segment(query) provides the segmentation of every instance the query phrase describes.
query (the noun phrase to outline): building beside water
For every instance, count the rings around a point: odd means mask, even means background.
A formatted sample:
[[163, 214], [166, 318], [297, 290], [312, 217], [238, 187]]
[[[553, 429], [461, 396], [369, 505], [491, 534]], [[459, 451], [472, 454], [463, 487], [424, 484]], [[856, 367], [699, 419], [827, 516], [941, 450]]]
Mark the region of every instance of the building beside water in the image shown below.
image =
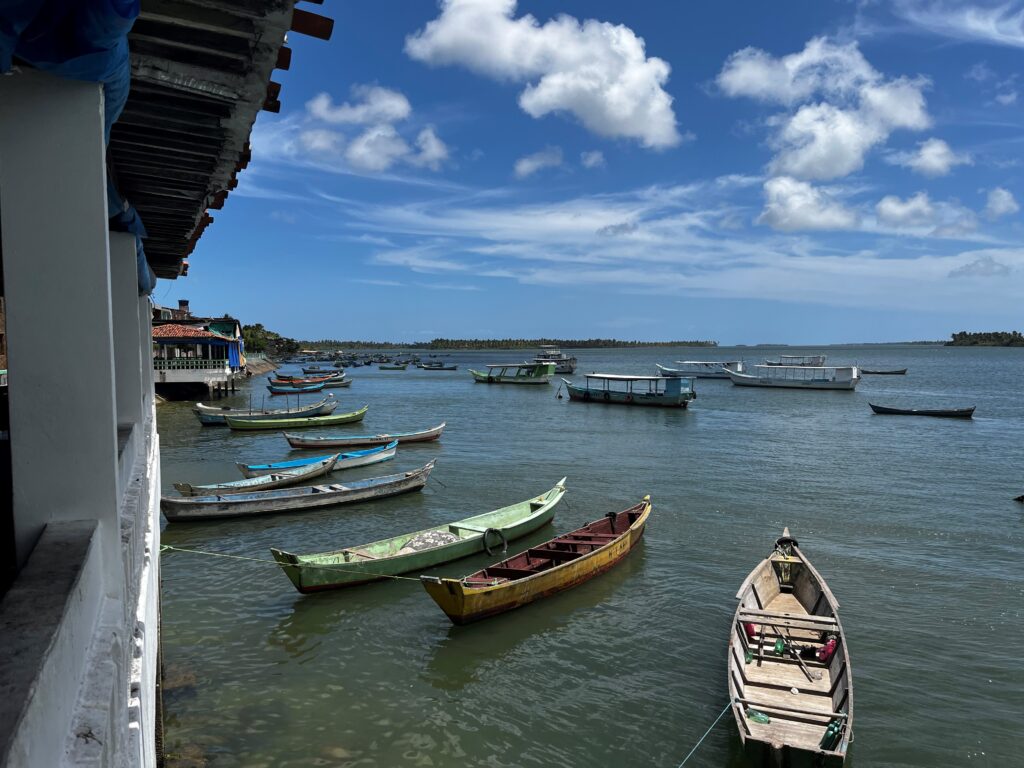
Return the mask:
[[244, 342], [239, 321], [226, 315], [220, 318], [204, 318], [191, 315], [187, 300], [180, 300], [178, 311], [154, 306], [153, 315], [153, 353], [154, 383], [159, 394], [170, 396], [195, 394], [195, 390], [206, 390], [205, 394], [233, 390], [237, 379], [246, 376]]
[[[29, 1], [4, 7], [0, 54], [0, 300], [6, 313], [1, 335], [6, 346], [9, 404], [0, 399], [0, 698], [0, 766], [23, 768], [69, 766], [148, 767], [157, 765], [159, 620], [160, 456], [155, 417], [152, 300], [156, 278], [176, 279], [187, 272], [187, 260], [251, 157], [248, 140], [258, 110], [279, 111], [279, 85], [270, 80], [273, 69], [290, 67], [289, 30], [327, 39], [331, 20], [294, 7], [294, 0], [151, 3], [90, 4]], [[231, 369], [231, 336], [212, 322], [205, 332], [223, 339], [227, 365]]]

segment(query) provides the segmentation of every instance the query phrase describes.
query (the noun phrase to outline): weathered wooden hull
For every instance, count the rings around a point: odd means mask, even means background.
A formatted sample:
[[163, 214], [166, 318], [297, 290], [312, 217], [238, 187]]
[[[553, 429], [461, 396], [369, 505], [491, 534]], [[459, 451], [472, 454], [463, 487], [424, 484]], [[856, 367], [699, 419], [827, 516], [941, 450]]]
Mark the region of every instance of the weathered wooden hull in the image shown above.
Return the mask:
[[247, 494], [184, 498], [161, 498], [161, 510], [169, 522], [180, 522], [230, 518], [273, 513], [293, 512], [362, 501], [370, 501], [422, 489], [434, 465], [432, 460], [422, 468], [409, 472], [353, 482], [347, 485], [337, 484], [283, 489]]
[[183, 497], [192, 497], [216, 494], [226, 495], [276, 489], [303, 483], [328, 474], [335, 469], [336, 456], [327, 456], [315, 462], [289, 469], [271, 471], [260, 475], [248, 477], [244, 480], [218, 484], [196, 485], [185, 483], [175, 483], [174, 486]]
[[[374, 464], [389, 460], [395, 457], [397, 449], [397, 441], [392, 441], [394, 443], [364, 451], [337, 454], [334, 465], [331, 471], [336, 471]], [[276, 465], [249, 465], [242, 463], [236, 464], [242, 474], [248, 478], [272, 474], [290, 466], [302, 466], [312, 464], [327, 457], [314, 457], [309, 459], [302, 459], [289, 462], [280, 462]]]
[[[429, 529], [408, 534], [388, 540], [317, 555], [303, 556], [272, 549], [272, 554], [299, 592], [306, 593], [343, 588], [372, 582], [389, 576], [423, 570], [485, 551], [484, 534], [480, 531], [474, 531], [460, 526], [471, 525], [474, 517], [441, 526], [465, 534], [464, 538], [448, 544], [418, 551], [383, 557], [366, 558], [365, 551], [385, 542], [395, 547], [402, 541], [437, 529]], [[517, 519], [501, 526], [489, 527], [485, 530], [501, 532], [490, 534], [487, 544], [498, 547], [502, 536], [508, 541], [520, 538], [550, 523], [554, 515], [556, 506], [564, 494], [564, 478], [556, 488], [537, 498], [540, 506], [527, 510]]]
[[689, 401], [693, 396], [689, 393], [682, 393], [678, 395], [653, 394], [645, 393], [630, 393], [600, 389], [590, 389], [565, 382], [570, 399], [574, 401], [608, 404], [676, 408], [687, 408]]
[[322, 382], [317, 384], [293, 387], [289, 386], [280, 387], [268, 384], [267, 388], [271, 395], [289, 395], [320, 391], [325, 387]]
[[382, 365], [384, 364], [378, 366], [379, 371], [380, 370], [397, 371], [402, 370], [406, 370], [407, 366], [406, 364], [398, 365]]
[[278, 430], [311, 427], [321, 427], [362, 421], [369, 407], [365, 406], [359, 410], [347, 413], [303, 418], [275, 419], [255, 419], [237, 418], [226, 416], [225, 419], [227, 426], [234, 430]]
[[341, 379], [333, 379], [324, 383], [324, 388], [345, 388], [351, 386], [353, 380], [346, 378]]
[[469, 586], [464, 580], [421, 577], [421, 584], [453, 623], [463, 625], [522, 607], [544, 597], [550, 596], [588, 581], [618, 564], [641, 540], [651, 508], [648, 497], [638, 506], [643, 508], [637, 520], [619, 537], [574, 560], [527, 577], [491, 586]]
[[260, 420], [286, 418], [303, 418], [320, 415], [330, 415], [338, 406], [339, 402], [333, 399], [333, 395], [329, 395], [327, 398], [311, 405], [296, 409], [251, 410], [224, 408], [215, 408], [198, 403], [192, 411], [203, 425], [215, 425], [226, 426], [225, 415], [253, 420]]
[[447, 423], [442, 423], [436, 427], [426, 430], [415, 432], [373, 435], [364, 435], [309, 438], [297, 435], [284, 434], [292, 449], [324, 449], [384, 445], [394, 440], [400, 443], [427, 442], [439, 439]]

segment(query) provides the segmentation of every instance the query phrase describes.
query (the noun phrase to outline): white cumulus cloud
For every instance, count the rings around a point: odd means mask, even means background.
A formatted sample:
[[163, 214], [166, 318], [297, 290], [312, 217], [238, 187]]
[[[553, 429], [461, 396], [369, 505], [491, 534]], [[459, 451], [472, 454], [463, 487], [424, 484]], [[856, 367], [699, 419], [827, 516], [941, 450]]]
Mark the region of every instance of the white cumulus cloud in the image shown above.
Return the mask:
[[919, 192], [904, 200], [894, 195], [889, 195], [883, 198], [876, 205], [876, 213], [880, 221], [887, 225], [895, 227], [918, 227], [931, 225], [934, 221], [935, 215], [935, 209], [927, 193]]
[[776, 57], [760, 49], [746, 48], [736, 52], [727, 59], [716, 81], [722, 92], [731, 97], [744, 97], [790, 107], [793, 111], [775, 115], [767, 123], [777, 131], [770, 142], [777, 154], [770, 164], [771, 173], [805, 179], [834, 179], [862, 169], [868, 151], [885, 142], [894, 130], [922, 130], [931, 125], [923, 93], [928, 84], [926, 79], [901, 77], [887, 79], [864, 58], [856, 43], [838, 44], [824, 38], [812, 38], [799, 53]]
[[955, 166], [973, 164], [970, 154], [954, 152], [946, 141], [935, 138], [931, 138], [918, 145], [917, 152], [900, 152], [892, 153], [888, 159], [892, 164], [904, 166], [924, 176], [935, 177], [948, 175]]
[[1004, 188], [996, 187], [988, 192], [985, 213], [986, 217], [992, 220], [1018, 212], [1020, 208], [1012, 193]]
[[444, 162], [448, 159], [449, 153], [447, 145], [437, 136], [433, 126], [429, 126], [420, 131], [416, 140], [416, 145], [420, 152], [408, 158], [410, 162], [415, 165], [427, 167], [433, 170], [438, 170]]
[[407, 98], [400, 92], [374, 85], [354, 85], [351, 90], [354, 101], [335, 105], [330, 95], [322, 91], [306, 104], [308, 114], [315, 119], [334, 124], [377, 124], [398, 122], [407, 119], [413, 111]]
[[406, 39], [405, 50], [411, 58], [433, 65], [460, 65], [487, 77], [527, 84], [519, 97], [519, 106], [535, 119], [557, 111], [572, 114], [590, 131], [601, 136], [636, 139], [645, 147], [659, 149], [677, 145], [682, 138], [677, 130], [671, 97], [664, 89], [671, 67], [660, 58], [646, 56], [644, 41], [628, 27], [590, 19], [581, 22], [565, 14], [541, 24], [530, 14], [515, 18], [516, 0], [442, 0], [440, 15]]
[[581, 153], [581, 164], [586, 168], [591, 169], [605, 166], [605, 157], [601, 151], [593, 150], [595, 151], [585, 151]]
[[563, 159], [563, 154], [560, 147], [548, 147], [540, 151], [520, 158], [514, 164], [514, 172], [517, 178], [525, 178], [544, 168], [561, 166]]
[[351, 141], [345, 152], [345, 158], [353, 167], [367, 171], [385, 171], [400, 159], [408, 156], [412, 152], [409, 146], [392, 125], [382, 124], [370, 127], [357, 137]]
[[854, 228], [858, 222], [856, 214], [835, 200], [823, 189], [814, 187], [807, 182], [784, 176], [768, 179], [764, 184], [765, 206], [757, 220], [758, 224], [765, 224], [775, 229], [786, 231], [803, 230], [837, 230]]

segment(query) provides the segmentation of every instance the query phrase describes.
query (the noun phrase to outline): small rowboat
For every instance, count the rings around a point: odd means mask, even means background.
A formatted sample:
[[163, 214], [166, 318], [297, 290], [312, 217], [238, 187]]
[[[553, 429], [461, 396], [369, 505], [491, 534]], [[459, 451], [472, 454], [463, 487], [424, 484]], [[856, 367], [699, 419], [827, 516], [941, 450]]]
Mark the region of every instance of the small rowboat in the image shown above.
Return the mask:
[[640, 540], [651, 510], [650, 496], [646, 496], [640, 503], [622, 512], [609, 514], [576, 530], [553, 539], [460, 579], [421, 576], [421, 584], [454, 624], [461, 625], [506, 612], [577, 585], [607, 570], [622, 560]]
[[317, 365], [312, 366], [302, 367], [302, 372], [307, 375], [312, 374], [323, 374], [332, 373], [331, 368], [324, 367]]
[[436, 427], [415, 432], [407, 432], [373, 435], [318, 437], [307, 437], [289, 434], [284, 435], [293, 449], [319, 449], [382, 445], [394, 441], [401, 443], [424, 442], [436, 440], [440, 437], [447, 423], [442, 423]]
[[330, 393], [325, 399], [313, 404], [296, 408], [273, 409], [265, 410], [235, 409], [227, 406], [217, 407], [196, 403], [193, 411], [201, 423], [205, 425], [225, 425], [225, 415], [254, 419], [299, 418], [330, 414], [337, 408], [339, 404]]
[[274, 489], [302, 483], [327, 474], [333, 471], [337, 455], [322, 456], [317, 461], [304, 465], [279, 470], [243, 480], [207, 485], [194, 485], [186, 483], [175, 483], [174, 486], [183, 497], [201, 496], [215, 494], [224, 495]]
[[268, 385], [267, 388], [272, 395], [288, 395], [309, 392], [321, 391], [324, 387], [324, 382], [319, 383], [299, 386], [282, 386]]
[[[351, 451], [334, 455], [335, 463], [332, 471], [336, 471], [373, 464], [394, 458], [398, 444], [396, 440], [386, 445], [358, 451]], [[248, 478], [260, 476], [309, 465], [330, 457], [328, 456], [313, 457], [265, 464], [251, 464], [237, 463], [236, 465], [244, 476]]]
[[733, 620], [728, 649], [728, 685], [732, 709], [744, 747], [756, 764], [841, 766], [852, 738], [853, 714], [852, 675], [845, 636], [837, 614], [838, 602], [819, 573], [806, 558], [786, 528], [770, 554], [751, 571], [737, 593], [738, 606]]
[[377, 366], [379, 370], [406, 370], [408, 364], [397, 364], [393, 365], [387, 364], [381, 364]]
[[908, 368], [886, 370], [866, 369], [862, 368], [860, 370], [862, 374], [877, 375], [906, 375]]
[[565, 477], [555, 487], [543, 494], [519, 503], [447, 524], [354, 547], [316, 554], [298, 555], [272, 548], [271, 552], [299, 592], [306, 593], [364, 584], [392, 575], [418, 571], [485, 551], [532, 532], [549, 523], [554, 516], [555, 508], [565, 492]]
[[365, 406], [357, 411], [347, 413], [301, 418], [257, 419], [237, 418], [229, 416], [225, 417], [226, 425], [234, 430], [252, 430], [271, 429], [276, 430], [321, 426], [332, 426], [340, 424], [362, 421], [369, 407]]
[[426, 363], [417, 365], [420, 369], [431, 371], [456, 371], [458, 368], [458, 364]]
[[324, 382], [324, 388], [342, 388], [351, 386], [353, 380], [341, 377], [335, 377]]
[[320, 383], [325, 383], [336, 380], [341, 380], [345, 378], [344, 372], [338, 375], [310, 378], [286, 378], [268, 377], [268, 382], [272, 385], [280, 387], [292, 387], [307, 386]]
[[271, 513], [296, 511], [353, 502], [375, 500], [403, 493], [419, 490], [424, 486], [434, 465], [433, 460], [418, 470], [338, 484], [304, 486], [257, 492], [184, 498], [162, 497], [161, 509], [169, 522], [226, 518]]
[[882, 415], [899, 415], [922, 416], [945, 418], [951, 418], [972, 419], [976, 406], [959, 409], [900, 409], [882, 406], [869, 403], [869, 405], [875, 414]]

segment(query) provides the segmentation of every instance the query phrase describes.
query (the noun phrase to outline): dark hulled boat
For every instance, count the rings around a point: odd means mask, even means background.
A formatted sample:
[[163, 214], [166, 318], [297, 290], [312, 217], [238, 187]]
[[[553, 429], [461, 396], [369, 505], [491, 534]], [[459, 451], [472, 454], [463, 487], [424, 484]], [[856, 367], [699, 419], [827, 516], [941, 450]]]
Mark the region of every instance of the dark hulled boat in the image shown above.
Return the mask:
[[869, 403], [869, 405], [875, 414], [882, 415], [898, 415], [925, 416], [943, 418], [952, 418], [971, 419], [975, 410], [975, 406], [967, 408], [955, 409], [901, 409], [888, 407]]

